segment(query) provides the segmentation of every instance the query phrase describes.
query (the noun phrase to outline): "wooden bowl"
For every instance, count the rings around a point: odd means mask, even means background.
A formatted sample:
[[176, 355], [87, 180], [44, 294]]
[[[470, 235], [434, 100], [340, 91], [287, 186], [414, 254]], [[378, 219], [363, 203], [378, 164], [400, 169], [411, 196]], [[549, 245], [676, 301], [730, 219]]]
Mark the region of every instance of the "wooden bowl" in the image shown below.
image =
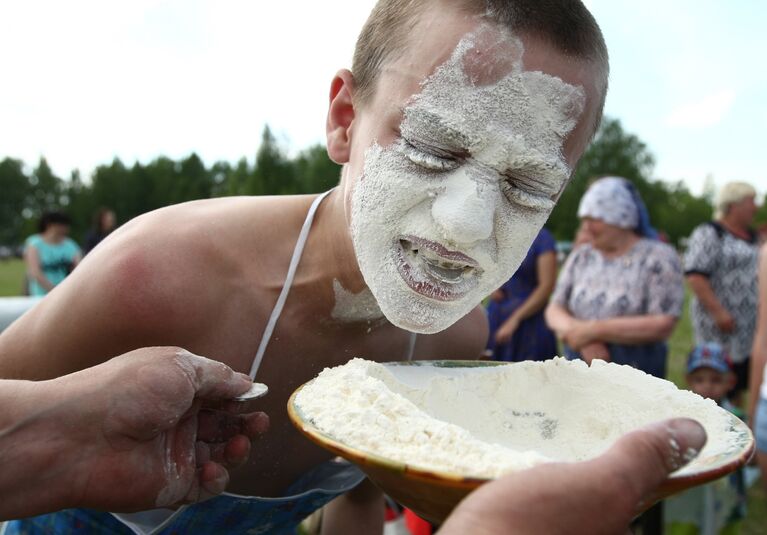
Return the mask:
[[[443, 522], [460, 501], [472, 491], [490, 480], [486, 478], [467, 477], [461, 474], [444, 471], [428, 470], [353, 447], [338, 440], [331, 435], [317, 428], [296, 404], [297, 394], [307, 385], [302, 385], [291, 396], [288, 403], [289, 417], [298, 430], [313, 442], [333, 453], [358, 465], [376, 485], [397, 502], [407, 507], [425, 519], [438, 524]], [[654, 497], [642, 505], [647, 508], [657, 501], [688, 488], [712, 481], [734, 471], [748, 462], [754, 451], [754, 440], [748, 427], [734, 415], [730, 415], [731, 431], [734, 435], [733, 446], [726, 451], [696, 460], [696, 466], [694, 470], [671, 475], [661, 486]], [[385, 366], [434, 366], [442, 368], [481, 367], [503, 365], [507, 363], [483, 361], [445, 361], [388, 362]]]

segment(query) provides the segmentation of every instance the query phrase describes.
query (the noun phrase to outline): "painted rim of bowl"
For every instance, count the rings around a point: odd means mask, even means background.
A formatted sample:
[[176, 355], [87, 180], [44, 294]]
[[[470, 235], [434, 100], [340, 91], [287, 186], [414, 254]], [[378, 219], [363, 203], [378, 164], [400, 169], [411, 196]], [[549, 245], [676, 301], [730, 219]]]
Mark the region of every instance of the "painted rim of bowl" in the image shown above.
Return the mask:
[[[436, 481], [451, 486], [472, 489], [493, 479], [491, 478], [470, 477], [450, 472], [424, 469], [391, 459], [344, 444], [313, 425], [309, 419], [305, 418], [295, 402], [298, 393], [314, 379], [298, 387], [289, 398], [287, 407], [290, 420], [302, 434], [318, 445], [359, 465], [382, 468], [418, 479], [428, 481]], [[706, 469], [672, 474], [662, 485], [659, 492], [663, 494], [715, 480], [746, 464], [752, 456], [755, 450], [754, 440], [749, 427], [733, 414], [729, 413], [731, 426], [729, 431], [736, 432], [737, 438], [730, 449], [709, 458], [706, 463], [710, 468]], [[447, 368], [463, 368], [501, 366], [513, 363], [490, 361], [443, 360], [423, 361], [386, 362], [381, 364], [388, 366], [429, 366]]]

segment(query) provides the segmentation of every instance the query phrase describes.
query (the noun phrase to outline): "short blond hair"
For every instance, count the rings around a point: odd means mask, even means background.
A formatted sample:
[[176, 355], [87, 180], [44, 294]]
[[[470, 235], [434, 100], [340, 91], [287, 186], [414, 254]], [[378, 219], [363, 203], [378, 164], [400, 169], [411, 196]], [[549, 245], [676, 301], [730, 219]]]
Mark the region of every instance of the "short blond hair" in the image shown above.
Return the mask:
[[609, 72], [608, 52], [600, 28], [591, 14], [580, 0], [379, 0], [369, 16], [358, 38], [353, 58], [352, 70], [355, 80], [356, 89], [355, 100], [364, 105], [372, 97], [378, 77], [385, 63], [394, 59], [404, 51], [409, 44], [409, 36], [427, 7], [448, 2], [469, 14], [481, 15], [510, 30], [540, 37], [566, 56], [587, 61], [596, 66], [600, 78], [597, 82], [597, 89], [600, 93], [594, 129], [599, 125], [606, 96]]
[[717, 194], [715, 201], [714, 219], [720, 219], [726, 215], [729, 209], [730, 205], [737, 203], [749, 197], [755, 197], [756, 193], [755, 188], [749, 184], [744, 182], [731, 182], [724, 185]]

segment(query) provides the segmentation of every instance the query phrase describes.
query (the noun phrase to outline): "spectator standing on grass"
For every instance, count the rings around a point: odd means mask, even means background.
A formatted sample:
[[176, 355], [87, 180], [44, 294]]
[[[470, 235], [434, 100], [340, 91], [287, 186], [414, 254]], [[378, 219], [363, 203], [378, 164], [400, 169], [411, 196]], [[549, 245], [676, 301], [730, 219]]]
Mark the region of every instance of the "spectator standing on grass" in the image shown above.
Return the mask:
[[727, 183], [719, 192], [715, 204], [715, 220], [698, 226], [690, 237], [684, 260], [686, 278], [694, 295], [691, 304], [691, 315], [696, 345], [708, 341], [718, 342], [725, 348], [732, 358], [737, 381], [729, 396], [736, 404], [740, 404], [741, 393], [748, 387], [748, 361], [751, 350], [755, 326], [757, 303], [757, 238], [751, 227], [757, 208], [755, 202], [756, 192], [751, 185], [740, 182]]
[[79, 247], [69, 236], [71, 222], [68, 216], [60, 212], [47, 212], [42, 215], [39, 225], [39, 233], [31, 236], [25, 242], [24, 256], [29, 293], [32, 296], [44, 296], [65, 279], [79, 262], [82, 256]]
[[[734, 535], [739, 533], [741, 521], [745, 516], [746, 495], [742, 469], [740, 469], [735, 472], [710, 483], [692, 488], [680, 494], [668, 498], [664, 503], [666, 535], [714, 535], [719, 534]], [[728, 401], [727, 395], [736, 380], [729, 357], [718, 343], [705, 343], [694, 347], [687, 359], [686, 378], [688, 388], [700, 396], [713, 400], [720, 406], [741, 418], [745, 417], [743, 412]]]
[[114, 230], [116, 222], [115, 212], [110, 209], [102, 207], [94, 214], [93, 225], [86, 234], [83, 244], [83, 255], [87, 254], [95, 247], [110, 233]]
[[555, 239], [547, 229], [542, 228], [521, 264], [510, 280], [492, 294], [487, 309], [490, 331], [488, 350], [494, 360], [503, 361], [543, 360], [554, 357], [557, 353], [556, 336], [549, 328], [545, 321], [543, 312], [556, 283], [557, 264]]
[[657, 235], [650, 225], [646, 209], [634, 186], [624, 178], [606, 177], [598, 180], [589, 188], [581, 201], [578, 213], [585, 231], [591, 236], [591, 241], [580, 246], [569, 256], [561, 272], [552, 300], [546, 311], [546, 320], [564, 342], [566, 356], [571, 359], [580, 358], [588, 362], [596, 358], [630, 365], [660, 378], [665, 378], [667, 354], [666, 340], [671, 334], [682, 309], [684, 294], [681, 264], [673, 248], [655, 239]]

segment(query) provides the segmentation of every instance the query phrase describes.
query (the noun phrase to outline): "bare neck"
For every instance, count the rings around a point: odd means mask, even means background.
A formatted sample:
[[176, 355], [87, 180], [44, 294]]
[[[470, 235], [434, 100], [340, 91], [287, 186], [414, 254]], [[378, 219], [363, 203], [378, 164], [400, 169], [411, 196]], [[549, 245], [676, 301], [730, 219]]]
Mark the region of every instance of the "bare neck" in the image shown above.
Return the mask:
[[629, 252], [640, 239], [640, 237], [632, 231], [626, 231], [621, 234], [620, 239], [617, 239], [607, 247], [600, 250], [601, 253], [607, 258], [618, 258]]
[[727, 215], [726, 215], [719, 220], [720, 224], [731, 233], [743, 239], [747, 239], [750, 238], [749, 227], [737, 218]]
[[[352, 297], [356, 295], [364, 296], [368, 291], [357, 262], [351, 237], [345, 209], [343, 191], [337, 187], [322, 202], [318, 208], [293, 285], [295, 291], [307, 297], [303, 305], [310, 305], [313, 314], [319, 313], [330, 319], [336, 304], [339, 286]], [[359, 317], [359, 321], [367, 321], [371, 318], [365, 317]]]
[[57, 244], [63, 242], [65, 238], [62, 238], [54, 232], [45, 231], [40, 235], [45, 242], [49, 244]]

